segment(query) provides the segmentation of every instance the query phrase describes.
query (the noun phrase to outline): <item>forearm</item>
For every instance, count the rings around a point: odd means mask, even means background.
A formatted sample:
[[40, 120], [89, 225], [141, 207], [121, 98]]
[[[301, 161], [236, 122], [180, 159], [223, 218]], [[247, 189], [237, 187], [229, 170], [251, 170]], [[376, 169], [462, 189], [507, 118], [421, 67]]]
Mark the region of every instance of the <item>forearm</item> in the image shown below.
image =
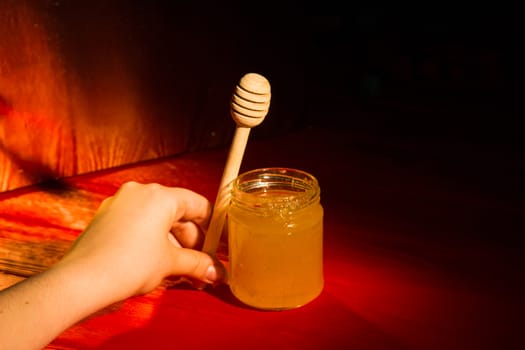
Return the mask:
[[3, 348], [10, 349], [34, 349], [43, 348], [64, 330], [98, 310], [118, 300], [118, 296], [111, 290], [111, 286], [104, 277], [102, 272], [76, 261], [71, 263], [60, 263], [48, 270], [0, 292], [0, 337]]
[[0, 347], [8, 349], [38, 349], [44, 347], [66, 329], [97, 311], [114, 303], [135, 295], [147, 293], [157, 287], [167, 275], [185, 276], [208, 283], [223, 281], [225, 274], [224, 268], [209, 255], [195, 249], [205, 228], [211, 212], [211, 206], [206, 198], [191, 191], [179, 188], [171, 188], [156, 184], [143, 185], [131, 182], [123, 185], [115, 195], [104, 200], [91, 223], [75, 242], [62, 260], [48, 270], [0, 292]]

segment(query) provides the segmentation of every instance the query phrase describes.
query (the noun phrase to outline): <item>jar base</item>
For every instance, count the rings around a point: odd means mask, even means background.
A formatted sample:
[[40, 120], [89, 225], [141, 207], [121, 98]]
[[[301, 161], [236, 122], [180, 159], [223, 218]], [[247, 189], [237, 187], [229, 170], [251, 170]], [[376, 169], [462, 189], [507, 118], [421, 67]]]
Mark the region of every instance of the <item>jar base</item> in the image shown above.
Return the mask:
[[320, 296], [324, 288], [323, 284], [319, 289], [312, 293], [309, 293], [309, 297], [301, 298], [302, 299], [296, 298], [297, 302], [277, 302], [275, 298], [268, 298], [267, 297], [265, 301], [262, 297], [256, 298], [253, 297], [249, 298], [241, 294], [243, 293], [237, 293], [230, 285], [230, 290], [235, 298], [243, 304], [251, 308], [262, 311], [283, 311], [297, 309], [302, 307], [312, 302]]

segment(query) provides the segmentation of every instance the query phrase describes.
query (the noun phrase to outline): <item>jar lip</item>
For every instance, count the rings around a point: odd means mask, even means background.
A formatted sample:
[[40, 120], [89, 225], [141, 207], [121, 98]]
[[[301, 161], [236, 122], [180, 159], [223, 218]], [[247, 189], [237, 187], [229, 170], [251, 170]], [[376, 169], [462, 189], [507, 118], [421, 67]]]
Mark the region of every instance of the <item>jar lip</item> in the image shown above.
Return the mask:
[[[277, 167], [268, 167], [264, 168], [254, 169], [243, 173], [236, 178], [233, 182], [232, 191], [232, 202], [243, 207], [258, 208], [270, 208], [287, 207], [291, 209], [300, 209], [320, 200], [320, 191], [318, 180], [311, 174], [305, 171], [293, 168]], [[267, 193], [274, 194], [268, 197]]]
[[253, 169], [245, 172], [241, 174], [237, 177], [237, 180], [241, 180], [252, 176], [271, 175], [294, 176], [311, 182], [317, 185], [318, 181], [315, 176], [303, 170], [293, 168], [283, 167], [265, 167], [263, 168]]

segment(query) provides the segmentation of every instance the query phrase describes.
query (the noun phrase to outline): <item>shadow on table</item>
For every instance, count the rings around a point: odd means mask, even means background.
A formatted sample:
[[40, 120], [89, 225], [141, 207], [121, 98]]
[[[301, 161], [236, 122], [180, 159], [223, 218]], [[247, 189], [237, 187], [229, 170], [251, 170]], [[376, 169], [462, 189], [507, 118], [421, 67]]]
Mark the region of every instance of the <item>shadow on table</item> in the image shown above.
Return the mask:
[[[119, 349], [142, 348], [146, 349], [165, 348], [197, 349], [209, 347], [257, 349], [261, 348], [278, 349], [348, 349], [408, 349], [399, 340], [383, 332], [381, 328], [350, 310], [328, 291], [323, 292], [318, 299], [299, 309], [273, 312], [254, 310], [239, 303], [229, 291], [226, 285], [214, 288], [212, 292], [205, 292], [208, 297], [203, 297], [201, 291], [187, 289], [174, 289], [163, 296], [151, 320], [146, 326], [114, 336], [96, 348], [99, 349]], [[193, 302], [186, 304], [178, 294], [184, 294], [184, 299], [200, 299], [200, 303]]]

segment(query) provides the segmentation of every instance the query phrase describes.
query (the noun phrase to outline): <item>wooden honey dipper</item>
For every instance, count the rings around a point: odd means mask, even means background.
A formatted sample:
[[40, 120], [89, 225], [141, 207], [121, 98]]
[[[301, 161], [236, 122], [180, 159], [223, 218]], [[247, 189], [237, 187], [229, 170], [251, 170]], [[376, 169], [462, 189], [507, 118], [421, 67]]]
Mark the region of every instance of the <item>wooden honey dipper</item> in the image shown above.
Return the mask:
[[248, 73], [242, 77], [235, 89], [231, 102], [230, 112], [232, 117], [236, 123], [236, 127], [223, 173], [207, 233], [204, 242], [203, 251], [211, 255], [215, 255], [221, 236], [230, 199], [230, 193], [232, 182], [238, 175], [251, 128], [260, 124], [264, 119], [269, 109], [271, 94], [271, 90], [270, 85], [267, 79], [261, 75], [254, 73]]

